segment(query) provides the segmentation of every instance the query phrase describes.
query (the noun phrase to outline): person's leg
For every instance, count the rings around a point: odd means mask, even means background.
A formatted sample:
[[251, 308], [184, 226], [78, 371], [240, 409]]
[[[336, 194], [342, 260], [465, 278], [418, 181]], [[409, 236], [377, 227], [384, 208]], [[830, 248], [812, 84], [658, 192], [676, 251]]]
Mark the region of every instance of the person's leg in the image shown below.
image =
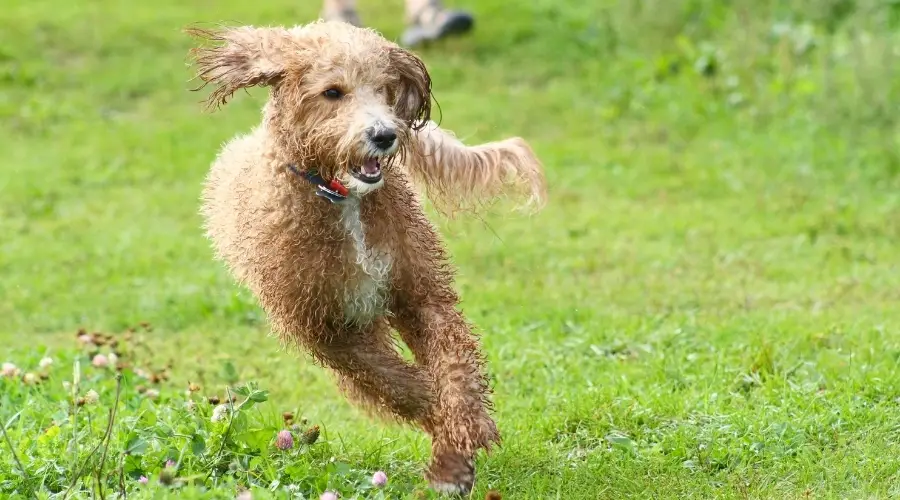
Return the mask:
[[356, 7], [356, 0], [324, 0], [321, 16], [323, 19], [331, 21], [341, 21], [358, 26], [362, 26]]
[[406, 0], [406, 17], [408, 26], [401, 39], [403, 45], [410, 47], [449, 36], [467, 32], [473, 27], [474, 19], [472, 15], [464, 11], [445, 8], [441, 0]]

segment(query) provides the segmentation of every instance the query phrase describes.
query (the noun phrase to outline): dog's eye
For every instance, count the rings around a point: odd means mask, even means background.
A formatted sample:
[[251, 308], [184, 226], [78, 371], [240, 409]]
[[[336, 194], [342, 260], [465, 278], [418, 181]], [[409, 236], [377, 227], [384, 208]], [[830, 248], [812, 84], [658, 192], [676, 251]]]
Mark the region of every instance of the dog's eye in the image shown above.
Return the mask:
[[324, 91], [323, 94], [326, 98], [334, 100], [341, 98], [343, 94], [340, 90], [332, 88], [331, 88]]

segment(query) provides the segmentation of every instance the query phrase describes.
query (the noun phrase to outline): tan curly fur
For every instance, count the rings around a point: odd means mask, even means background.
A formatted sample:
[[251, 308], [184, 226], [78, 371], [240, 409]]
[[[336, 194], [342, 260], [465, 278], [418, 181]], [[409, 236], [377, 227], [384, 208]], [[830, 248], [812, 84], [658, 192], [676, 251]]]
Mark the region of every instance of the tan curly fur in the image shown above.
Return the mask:
[[[501, 441], [490, 411], [490, 392], [476, 335], [458, 308], [458, 297], [453, 287], [454, 272], [437, 231], [427, 218], [414, 187], [421, 186], [439, 208], [477, 207], [501, 194], [503, 186], [521, 186], [538, 205], [544, 200], [545, 188], [541, 164], [525, 141], [518, 138], [469, 147], [430, 121], [431, 80], [422, 60], [371, 30], [322, 21], [296, 27], [242, 27], [188, 31], [209, 43], [191, 51], [199, 79], [214, 86], [207, 103], [217, 108], [238, 90], [254, 85], [270, 87], [261, 125], [225, 144], [211, 167], [203, 190], [202, 215], [216, 254], [240, 282], [253, 291], [282, 341], [304, 348], [319, 362], [335, 372], [340, 386], [350, 398], [377, 414], [390, 415], [423, 428], [432, 438], [432, 461], [425, 475], [435, 489], [447, 492], [469, 492], [474, 482], [474, 454]], [[335, 205], [315, 195], [315, 186], [291, 172], [290, 165], [342, 181], [350, 190], [349, 198]], [[381, 168], [378, 182], [360, 180], [361, 165], [377, 163]], [[397, 353], [393, 331], [409, 346], [416, 360], [408, 363]], [[374, 144], [373, 132], [393, 130], [397, 139], [389, 146]]]

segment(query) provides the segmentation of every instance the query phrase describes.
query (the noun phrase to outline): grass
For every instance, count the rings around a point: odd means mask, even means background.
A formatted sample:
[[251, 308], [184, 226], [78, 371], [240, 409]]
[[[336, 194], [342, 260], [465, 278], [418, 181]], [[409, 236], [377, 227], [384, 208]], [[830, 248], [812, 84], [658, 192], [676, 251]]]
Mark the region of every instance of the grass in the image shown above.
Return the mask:
[[[894, 2], [838, 0], [531, 1], [520, 4], [487, 0], [468, 2], [479, 22], [473, 35], [421, 51], [431, 71], [444, 125], [472, 142], [522, 135], [546, 162], [552, 202], [532, 219], [498, 211], [481, 220], [440, 221], [458, 269], [464, 311], [480, 328], [490, 365], [504, 447], [480, 461], [476, 498], [495, 488], [507, 498], [885, 498], [899, 495], [900, 401], [900, 271], [900, 154], [897, 8]], [[179, 30], [193, 22], [287, 24], [314, 19], [319, 4], [295, 2], [80, 2], [15, 2], [0, 11], [0, 356], [38, 379], [27, 385], [22, 376], [0, 379], [0, 420], [16, 453], [0, 443], [0, 491], [5, 496], [59, 498], [66, 489], [87, 498], [100, 482], [107, 496], [124, 487], [133, 498], [233, 498], [240, 488], [252, 487], [254, 498], [315, 498], [327, 488], [363, 498], [427, 496], [421, 474], [429, 443], [420, 433], [372, 421], [345, 402], [327, 374], [296, 353], [280, 351], [255, 303], [213, 259], [197, 213], [200, 183], [220, 143], [258, 122], [264, 91], [252, 90], [215, 115], [203, 115], [183, 61], [190, 42]], [[124, 363], [117, 406], [115, 370], [91, 366], [98, 347], [76, 345], [75, 333], [80, 327], [114, 334]], [[286, 410], [308, 420], [295, 433], [320, 425], [320, 440], [284, 451], [272, 448]], [[402, 31], [399, 1], [360, 3], [364, 19], [393, 39]], [[226, 387], [259, 399], [214, 423], [208, 397], [226, 398]], [[389, 474], [387, 490], [372, 490], [367, 479], [377, 469]], [[168, 365], [167, 380], [144, 380], [139, 369], [151, 374]], [[100, 395], [97, 404], [75, 405], [92, 388]], [[46, 370], [36, 368], [44, 355], [55, 360]], [[106, 441], [108, 411], [118, 409]], [[81, 380], [72, 392], [76, 362]], [[189, 381], [202, 387], [186, 396]]]

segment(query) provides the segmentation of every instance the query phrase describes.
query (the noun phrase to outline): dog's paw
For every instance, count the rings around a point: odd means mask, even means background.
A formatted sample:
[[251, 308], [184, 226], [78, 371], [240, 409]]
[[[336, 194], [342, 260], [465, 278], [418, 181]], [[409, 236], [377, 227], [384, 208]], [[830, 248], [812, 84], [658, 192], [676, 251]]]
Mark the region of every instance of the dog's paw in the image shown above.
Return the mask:
[[431, 465], [426, 474], [426, 479], [434, 490], [440, 493], [448, 495], [466, 495], [470, 493], [473, 487], [475, 478], [475, 464], [474, 459], [455, 454], [444, 454], [434, 457]]

